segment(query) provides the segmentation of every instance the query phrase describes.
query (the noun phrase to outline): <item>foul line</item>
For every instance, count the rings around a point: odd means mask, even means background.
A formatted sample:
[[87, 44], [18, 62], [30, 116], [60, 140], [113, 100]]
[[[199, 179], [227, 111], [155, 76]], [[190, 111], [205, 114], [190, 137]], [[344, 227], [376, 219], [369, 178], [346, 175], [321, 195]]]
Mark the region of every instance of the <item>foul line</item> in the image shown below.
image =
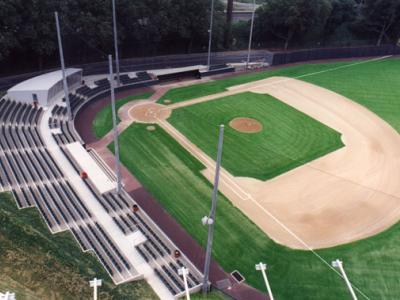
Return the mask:
[[278, 77], [278, 75], [264, 78], [253, 82], [250, 82], [234, 86], [227, 87], [225, 91], [215, 94], [207, 95], [199, 98], [191, 99], [184, 101], [175, 103], [168, 105], [168, 109], [174, 110], [179, 108], [186, 107], [201, 103], [210, 101], [217, 100], [222, 97], [227, 96], [235, 95], [239, 93], [244, 89], [248, 92], [248, 85], [252, 84], [250, 91], [255, 89], [259, 87], [266, 87], [287, 82], [294, 79], [298, 79], [302, 78], [316, 75], [330, 72], [338, 70], [352, 67], [367, 63], [374, 62], [386, 59], [391, 57], [394, 55], [387, 55], [389, 56], [384, 56], [367, 60], [365, 60], [328, 69], [310, 73], [305, 74], [293, 77], [286, 77], [276, 81], [268, 83], [258, 84], [253, 84], [267, 79], [269, 78]]
[[[287, 232], [292, 236], [314, 255], [324, 264], [330, 269], [343, 279], [345, 279], [343, 275], [339, 272], [330, 264], [314, 250], [302, 239], [276, 217], [265, 208], [250, 195], [248, 193], [250, 200], [272, 219]], [[341, 69], [352, 67], [363, 64], [376, 61], [383, 60], [387, 58], [392, 57], [392, 55], [388, 55], [390, 56], [385, 56], [363, 61], [350, 64], [329, 69], [311, 73], [305, 74], [290, 78], [286, 78], [269, 84], [267, 85], [272, 85], [280, 83], [289, 81], [292, 79], [297, 79], [316, 75], [329, 72], [335, 71]], [[350, 283], [356, 290], [356, 291], [366, 299], [370, 299], [367, 295], [362, 292], [357, 286], [352, 283]], [[227, 184], [232, 191], [236, 193], [231, 186]], [[237, 89], [238, 92], [245, 87], [241, 87]], [[204, 102], [211, 100], [218, 99], [213, 97], [212, 99], [206, 100]], [[251, 88], [257, 87], [262, 85], [257, 85]], [[159, 124], [165, 122], [159, 122], [162, 120], [158, 120]], [[187, 106], [192, 105], [191, 103]], [[230, 91], [235, 91], [234, 89]], [[198, 102], [193, 104], [200, 103]]]

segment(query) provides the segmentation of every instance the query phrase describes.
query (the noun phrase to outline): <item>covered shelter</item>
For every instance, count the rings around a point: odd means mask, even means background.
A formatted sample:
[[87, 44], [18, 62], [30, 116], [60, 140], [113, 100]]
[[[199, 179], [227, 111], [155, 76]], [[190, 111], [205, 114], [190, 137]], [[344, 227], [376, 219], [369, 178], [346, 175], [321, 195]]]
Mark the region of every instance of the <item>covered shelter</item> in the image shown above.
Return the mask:
[[[63, 79], [61, 70], [58, 70], [31, 78], [20, 83], [14, 86], [7, 91], [7, 95], [10, 100], [26, 103], [32, 103], [36, 102], [40, 105], [46, 107], [51, 105], [58, 99], [63, 96]], [[72, 68], [68, 68], [66, 71], [67, 81], [69, 89], [73, 89], [81, 85], [82, 79], [82, 69]]]

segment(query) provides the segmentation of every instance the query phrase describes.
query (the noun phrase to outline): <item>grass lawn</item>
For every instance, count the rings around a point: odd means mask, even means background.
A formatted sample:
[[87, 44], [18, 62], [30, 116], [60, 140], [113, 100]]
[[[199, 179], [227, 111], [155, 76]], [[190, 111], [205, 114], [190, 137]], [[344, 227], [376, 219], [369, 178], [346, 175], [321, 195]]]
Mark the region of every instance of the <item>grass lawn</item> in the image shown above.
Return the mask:
[[95, 277], [103, 279], [103, 285], [99, 291], [99, 299], [145, 299], [152, 300], [158, 298], [145, 281], [136, 282], [115, 286], [104, 269], [92, 253], [83, 253], [69, 232], [52, 235], [42, 220], [36, 209], [30, 209], [18, 210], [11, 195], [3, 193], [0, 197], [0, 293], [8, 290], [16, 292], [17, 299], [41, 300], [54, 299], [92, 299], [92, 290], [87, 282]]
[[[260, 261], [266, 262], [269, 267], [269, 276], [276, 299], [331, 299], [333, 300], [351, 298], [342, 279], [312, 253], [307, 251], [292, 250], [277, 244], [270, 239], [226, 199], [220, 195], [217, 210], [213, 256], [227, 272], [237, 269], [245, 276], [248, 283], [261, 290], [265, 290], [261, 274], [255, 271], [254, 264]], [[146, 131], [146, 125], [134, 124], [120, 136], [122, 161], [167, 210], [201, 245], [205, 245], [207, 231], [201, 224], [200, 219], [209, 212], [212, 187], [199, 171], [204, 167], [158, 126], [155, 132]], [[374, 237], [351, 244], [319, 251], [317, 253], [329, 262], [337, 258], [343, 259], [349, 278], [371, 299], [397, 299], [400, 292], [398, 273], [400, 266], [400, 224]]]
[[[103, 137], [112, 130], [112, 108], [110, 104], [98, 112], [92, 125], [92, 129], [97, 139], [101, 139]], [[148, 92], [141, 94], [137, 95], [133, 95], [120, 99], [116, 99], [116, 111], [118, 112], [119, 108], [131, 101], [142, 99], [148, 99], [152, 94], [152, 92]], [[117, 116], [117, 123], [121, 122], [117, 114]]]
[[235, 176], [244, 177], [251, 177], [263, 180], [269, 179], [333, 151], [343, 146], [339, 133], [299, 111], [268, 95], [247, 92], [174, 110], [172, 115], [168, 120], [171, 124], [187, 137], [212, 158], [216, 157], [218, 138], [218, 124], [228, 125], [231, 120], [238, 117], [247, 117], [257, 119], [263, 126], [263, 131], [256, 133], [240, 133], [229, 126], [225, 126], [224, 143], [224, 152], [222, 164], [227, 170]]
[[[214, 290], [212, 291], [206, 295], [204, 295], [200, 292], [196, 294], [191, 295], [191, 299], [194, 300], [226, 300], [233, 299], [216, 290]], [[183, 296], [181, 299], [185, 299]]]
[[[164, 99], [169, 99], [173, 102], [179, 102], [225, 91], [227, 87], [275, 76], [281, 76], [296, 77], [317, 72], [323, 72], [303, 77], [300, 79], [327, 88], [345, 96], [354, 101], [358, 102], [374, 112], [389, 123], [398, 131], [400, 131], [400, 58], [390, 58], [382, 60], [365, 62], [361, 64], [353, 65], [355, 62], [342, 62], [318, 64], [311, 64], [301, 65], [239, 76], [202, 84], [179, 88], [170, 90], [160, 101]], [[324, 72], [334, 68], [340, 68], [328, 72]]]

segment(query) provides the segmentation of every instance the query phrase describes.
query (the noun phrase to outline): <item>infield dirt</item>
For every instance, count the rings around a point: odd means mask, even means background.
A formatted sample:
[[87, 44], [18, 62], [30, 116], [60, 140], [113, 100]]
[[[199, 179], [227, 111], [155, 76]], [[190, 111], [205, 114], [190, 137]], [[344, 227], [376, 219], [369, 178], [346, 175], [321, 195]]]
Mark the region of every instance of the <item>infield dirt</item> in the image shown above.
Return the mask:
[[[233, 87], [225, 92], [168, 106], [172, 109], [212, 100], [246, 91], [263, 94], [269, 94], [341, 133], [345, 147], [265, 182], [256, 179], [235, 177], [223, 169], [220, 190], [255, 223], [272, 238], [279, 243], [293, 248], [312, 249], [329, 247], [357, 240], [371, 236], [386, 229], [397, 222], [400, 217], [400, 186], [396, 181], [400, 174], [400, 139], [398, 133], [384, 121], [364, 107], [340, 95], [325, 89], [299, 80], [281, 77], [276, 77]], [[215, 168], [215, 162], [165, 120], [159, 120], [159, 124], [207, 167], [202, 173], [212, 182]]]
[[140, 119], [134, 112], [147, 117], [143, 122], [156, 122], [207, 167], [202, 173], [213, 183], [216, 162], [172, 126], [167, 119], [173, 109], [213, 100], [223, 97], [248, 91], [272, 96], [304, 113], [341, 133], [345, 147], [297, 168], [268, 181], [262, 181], [252, 178], [235, 177], [222, 168], [220, 189], [230, 200], [236, 206], [273, 239], [279, 243], [293, 248], [304, 249], [326, 248], [372, 236], [386, 229], [397, 222], [400, 217], [400, 186], [397, 181], [400, 175], [400, 138], [397, 132], [388, 124], [366, 108], [340, 95], [328, 90], [299, 80], [282, 77], [274, 77], [233, 87], [225, 92], [163, 107], [150, 105], [148, 111], [142, 105], [132, 109], [130, 114], [136, 122]]

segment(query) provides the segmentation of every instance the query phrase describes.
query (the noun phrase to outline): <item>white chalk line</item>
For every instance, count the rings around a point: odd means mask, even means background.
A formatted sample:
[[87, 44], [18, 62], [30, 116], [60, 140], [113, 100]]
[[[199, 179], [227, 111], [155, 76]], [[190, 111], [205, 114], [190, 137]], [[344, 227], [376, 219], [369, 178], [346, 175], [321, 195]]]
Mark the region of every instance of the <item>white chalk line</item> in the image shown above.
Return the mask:
[[[270, 212], [251, 196], [251, 194], [245, 193], [249, 195], [249, 199], [280, 226], [298, 241], [317, 257], [324, 264], [330, 269], [335, 272], [338, 276], [344, 279], [343, 275], [339, 272], [317, 253], [302, 239]], [[337, 70], [352, 67], [363, 64], [377, 61], [392, 57], [392, 55], [388, 55], [390, 56], [385, 56], [355, 63], [337, 67], [329, 69], [311, 73], [297, 76], [292, 78], [287, 78], [283, 79], [267, 84], [252, 86], [252, 88], [256, 88], [260, 86], [270, 86], [289, 81], [293, 79], [297, 79], [312, 76]], [[193, 103], [186, 105], [187, 106], [220, 98], [220, 94], [227, 94], [225, 93], [216, 94], [216, 98], [205, 99], [204, 101]], [[366, 299], [370, 299], [367, 295], [362, 292], [357, 286], [352, 283], [350, 284]], [[241, 88], [229, 90], [230, 91], [234, 91], [238, 93], [247, 87], [241, 87]], [[228, 184], [226, 185], [236, 194], [237, 194], [232, 187]], [[167, 107], [170, 109], [179, 108], [177, 107]], [[184, 107], [183, 105], [178, 107]], [[172, 128], [174, 126], [170, 125]], [[236, 186], [238, 184], [234, 183]], [[209, 158], [206, 159], [209, 161]]]

